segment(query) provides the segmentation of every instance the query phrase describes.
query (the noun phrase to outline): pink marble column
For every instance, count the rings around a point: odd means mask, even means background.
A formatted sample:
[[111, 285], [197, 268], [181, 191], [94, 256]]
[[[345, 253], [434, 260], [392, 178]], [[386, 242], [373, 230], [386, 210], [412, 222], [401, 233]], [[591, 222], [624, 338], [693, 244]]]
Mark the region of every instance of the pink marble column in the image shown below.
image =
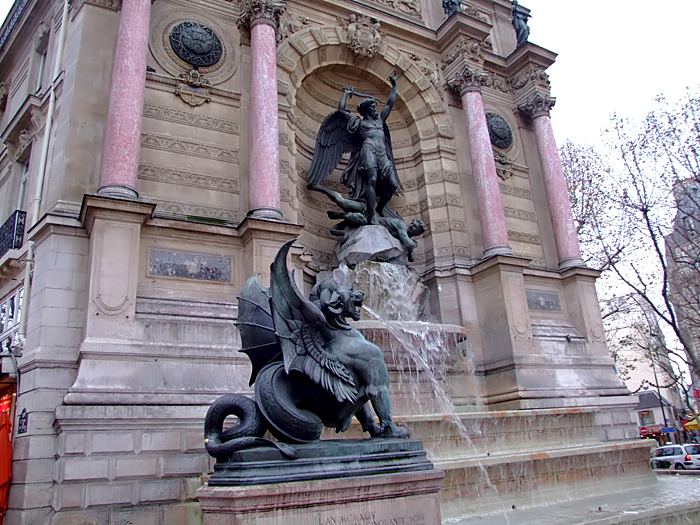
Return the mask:
[[467, 66], [458, 76], [448, 81], [449, 85], [460, 93], [465, 114], [469, 143], [471, 164], [475, 180], [484, 248], [483, 259], [498, 254], [513, 254], [509, 244], [495, 162], [480, 89], [486, 78], [484, 74], [476, 71]]
[[121, 198], [137, 198], [136, 192], [142, 115], [144, 101], [150, 17], [151, 0], [122, 0], [117, 43], [114, 61], [106, 129], [103, 150], [99, 195]]
[[277, 220], [283, 219], [280, 209], [279, 136], [277, 90], [276, 37], [277, 22], [285, 7], [282, 3], [268, 0], [253, 0], [245, 17], [250, 28], [251, 38], [250, 107], [249, 146], [249, 217]]
[[564, 269], [576, 266], [585, 266], [581, 256], [567, 185], [552, 128], [549, 113], [555, 102], [554, 98], [535, 92], [519, 109], [532, 119], [539, 159], [542, 170], [545, 189], [559, 262], [559, 268]]

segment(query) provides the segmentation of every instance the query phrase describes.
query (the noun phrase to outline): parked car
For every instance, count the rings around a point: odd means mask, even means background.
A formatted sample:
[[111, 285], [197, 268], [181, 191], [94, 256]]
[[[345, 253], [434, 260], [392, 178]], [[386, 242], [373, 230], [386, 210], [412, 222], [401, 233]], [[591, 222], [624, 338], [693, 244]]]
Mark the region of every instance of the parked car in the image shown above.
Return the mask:
[[700, 445], [694, 444], [686, 444], [684, 445], [670, 445], [659, 447], [652, 451], [652, 456], [650, 460], [650, 467], [653, 469], [665, 469], [669, 468], [678, 470], [691, 469], [700, 469]]

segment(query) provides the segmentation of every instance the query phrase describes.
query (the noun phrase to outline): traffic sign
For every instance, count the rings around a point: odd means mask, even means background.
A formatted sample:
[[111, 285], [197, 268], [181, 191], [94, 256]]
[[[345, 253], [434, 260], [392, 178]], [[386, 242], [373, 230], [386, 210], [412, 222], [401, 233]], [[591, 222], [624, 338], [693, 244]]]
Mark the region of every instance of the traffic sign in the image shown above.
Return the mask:
[[645, 427], [641, 427], [639, 431], [641, 437], [648, 435], [649, 432], [647, 428]]
[[661, 429], [661, 433], [664, 434], [666, 434], [675, 433], [676, 431], [675, 427], [665, 427]]

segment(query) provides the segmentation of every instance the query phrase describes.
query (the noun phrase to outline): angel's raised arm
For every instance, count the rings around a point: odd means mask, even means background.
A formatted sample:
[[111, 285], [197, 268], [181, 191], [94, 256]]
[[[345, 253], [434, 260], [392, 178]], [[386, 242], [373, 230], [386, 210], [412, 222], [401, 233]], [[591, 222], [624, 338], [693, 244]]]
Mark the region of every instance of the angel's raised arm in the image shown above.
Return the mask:
[[381, 116], [384, 121], [386, 121], [391, 111], [396, 100], [397, 94], [397, 89], [396, 76], [394, 71], [394, 74], [390, 75], [389, 79], [392, 85], [392, 89], [388, 99], [386, 105], [382, 111]]
[[346, 106], [346, 104], [348, 97], [352, 97], [354, 93], [354, 88], [352, 87], [344, 87], [343, 90], [343, 94], [339, 103], [338, 110], [341, 111], [347, 111]]

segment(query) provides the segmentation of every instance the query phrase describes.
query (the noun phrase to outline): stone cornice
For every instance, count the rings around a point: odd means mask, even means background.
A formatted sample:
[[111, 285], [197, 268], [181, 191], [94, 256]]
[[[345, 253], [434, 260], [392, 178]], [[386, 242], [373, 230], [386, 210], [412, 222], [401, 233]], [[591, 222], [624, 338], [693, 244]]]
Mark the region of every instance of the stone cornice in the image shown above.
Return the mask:
[[551, 109], [555, 104], [556, 100], [555, 98], [537, 91], [536, 91], [526, 99], [526, 101], [518, 106], [518, 110], [531, 120], [541, 116], [548, 116]]

